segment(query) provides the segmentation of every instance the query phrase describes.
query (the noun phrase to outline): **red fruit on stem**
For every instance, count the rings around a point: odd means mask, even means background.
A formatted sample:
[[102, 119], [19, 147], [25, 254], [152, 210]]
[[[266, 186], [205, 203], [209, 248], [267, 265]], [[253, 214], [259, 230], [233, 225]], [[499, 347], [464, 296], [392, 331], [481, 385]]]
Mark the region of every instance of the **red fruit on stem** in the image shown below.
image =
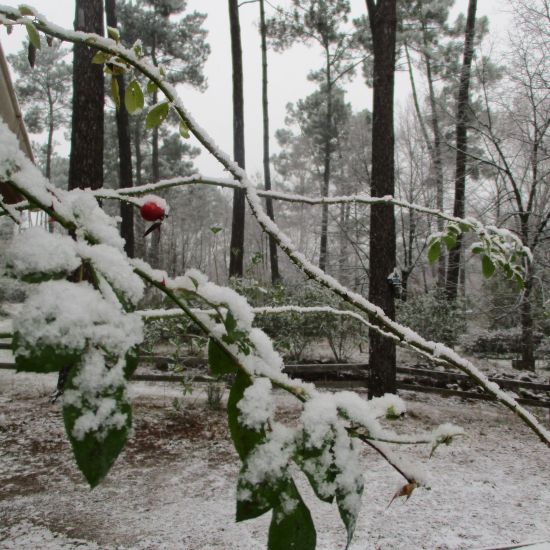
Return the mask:
[[140, 211], [141, 215], [144, 220], [152, 222], [162, 220], [165, 216], [165, 210], [155, 202], [146, 202], [141, 206]]

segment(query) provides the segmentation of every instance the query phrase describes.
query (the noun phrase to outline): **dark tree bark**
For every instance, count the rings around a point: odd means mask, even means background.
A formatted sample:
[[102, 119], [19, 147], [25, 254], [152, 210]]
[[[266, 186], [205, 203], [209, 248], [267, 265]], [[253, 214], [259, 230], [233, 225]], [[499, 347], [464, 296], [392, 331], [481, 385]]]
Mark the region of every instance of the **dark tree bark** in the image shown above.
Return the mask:
[[[118, 139], [119, 155], [119, 187], [129, 187], [133, 186], [131, 144], [129, 118], [123, 98], [125, 97], [125, 83], [123, 74], [115, 77], [117, 81], [121, 100], [119, 108], [116, 111], [116, 118]], [[122, 201], [120, 204], [120, 212], [122, 220], [121, 225], [121, 235], [125, 240], [125, 250], [128, 256], [132, 258], [135, 256], [134, 217], [133, 205]], [[114, 28], [118, 26], [116, 11], [116, 0], [106, 0], [106, 17], [107, 25]]]
[[[396, 0], [366, 0], [372, 37], [374, 59], [373, 78], [373, 113], [371, 195], [375, 196], [394, 195], [395, 174], [394, 157], [394, 117], [393, 108], [396, 37]], [[370, 240], [369, 300], [384, 310], [385, 314], [391, 318], [395, 318], [395, 309], [393, 291], [387, 279], [396, 264], [396, 235], [394, 209], [392, 205], [373, 205], [371, 209]], [[396, 356], [395, 343], [372, 330], [369, 334], [369, 396], [373, 397], [396, 392]]]
[[521, 336], [521, 368], [533, 371], [535, 371], [535, 346], [533, 334], [533, 317], [531, 300], [533, 287], [533, 279], [532, 274], [529, 270], [525, 279], [525, 286], [520, 306]]
[[[457, 102], [456, 145], [455, 194], [453, 215], [463, 218], [465, 214], [465, 194], [467, 147], [467, 124], [469, 105], [469, 89], [471, 77], [471, 67], [474, 50], [474, 44], [477, 0], [469, 0], [467, 19], [466, 23], [463, 62], [460, 77]], [[460, 267], [460, 260], [462, 248], [462, 234], [457, 239], [456, 247], [449, 251], [446, 286], [446, 292], [449, 302], [457, 299]]]
[[[271, 190], [270, 154], [269, 139], [269, 121], [268, 98], [267, 48], [266, 31], [264, 0], [260, 0], [260, 24], [261, 40], [262, 62], [262, 100], [263, 122], [263, 156], [264, 184], [267, 191]], [[277, 244], [273, 236], [269, 235], [269, 249], [271, 274], [271, 278], [273, 285], [281, 281], [279, 270], [277, 248]], [[270, 219], [274, 220], [273, 200], [267, 196], [266, 201], [266, 211]]]
[[[436, 181], [436, 207], [439, 211], [443, 211], [444, 207], [444, 195], [443, 166], [441, 145], [442, 139], [440, 129], [435, 92], [431, 58], [429, 54], [429, 46], [426, 35], [427, 31], [424, 21], [422, 27], [424, 50], [423, 55], [426, 68], [430, 102], [431, 116], [431, 121], [433, 136], [433, 156], [432, 160]], [[440, 289], [444, 289], [446, 278], [445, 253], [443, 250], [438, 259], [438, 270], [437, 285]], [[437, 222], [438, 231], [442, 232], [444, 228], [444, 220], [438, 217]]]
[[[103, 135], [104, 113], [104, 83], [103, 66], [91, 62], [95, 51], [91, 48], [82, 44], [74, 44], [73, 82], [73, 103], [71, 147], [69, 170], [69, 189], [80, 188], [87, 188], [96, 189], [103, 186]], [[104, 34], [103, 15], [103, 0], [76, 0], [75, 30]]]
[[[323, 173], [323, 177], [322, 196], [328, 198], [331, 174], [331, 158], [332, 116], [332, 88], [333, 84], [332, 79], [328, 40], [325, 44], [325, 53], [326, 65], [325, 69], [326, 77], [326, 95], [327, 103], [326, 120], [324, 132], [325, 133]], [[319, 268], [326, 272], [327, 267], [328, 251], [328, 205], [323, 203], [322, 208], [321, 231], [319, 262]]]
[[[233, 74], [233, 123], [234, 159], [241, 168], [245, 169], [244, 115], [243, 80], [242, 53], [238, 0], [229, 0], [229, 10]], [[245, 195], [244, 190], [234, 190], [233, 201], [232, 227], [230, 247], [229, 277], [243, 277], [244, 247], [245, 211]]]
[[48, 97], [48, 134], [46, 148], [46, 163], [45, 176], [48, 181], [51, 179], [51, 164], [53, 152], [54, 119], [53, 104], [53, 100], [51, 91], [48, 87], [47, 93]]
[[[159, 130], [158, 126], [155, 126], [152, 131], [152, 150], [151, 161], [152, 179], [154, 183], [160, 181], [159, 145]], [[161, 268], [161, 230], [160, 228], [152, 232], [151, 237], [149, 251], [149, 259], [152, 266], [156, 268]], [[151, 58], [154, 65], [157, 66], [158, 64], [156, 49], [156, 35], [154, 33], [151, 54]], [[155, 88], [153, 95], [153, 105], [158, 102], [158, 92]]]
[[[141, 125], [139, 120], [135, 120], [133, 124], [133, 138], [136, 162], [135, 166], [136, 184], [139, 186], [143, 184], [142, 176], [143, 156], [141, 149]], [[144, 220], [138, 215], [135, 219], [135, 227], [138, 237], [135, 241], [135, 251], [136, 257], [144, 259], [146, 256], [146, 244], [143, 235], [145, 228]]]

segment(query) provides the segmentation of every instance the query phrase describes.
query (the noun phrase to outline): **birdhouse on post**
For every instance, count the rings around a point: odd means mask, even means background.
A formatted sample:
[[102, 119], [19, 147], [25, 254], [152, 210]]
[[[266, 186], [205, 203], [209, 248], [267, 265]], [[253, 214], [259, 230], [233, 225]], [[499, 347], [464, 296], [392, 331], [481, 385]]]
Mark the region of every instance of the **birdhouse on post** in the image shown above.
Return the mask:
[[[19, 106], [6, 59], [0, 43], [0, 118], [18, 138], [21, 149], [30, 160], [34, 162], [34, 159], [30, 142]], [[12, 204], [20, 201], [21, 199], [6, 182], [0, 181], [0, 193], [3, 201], [7, 204]]]

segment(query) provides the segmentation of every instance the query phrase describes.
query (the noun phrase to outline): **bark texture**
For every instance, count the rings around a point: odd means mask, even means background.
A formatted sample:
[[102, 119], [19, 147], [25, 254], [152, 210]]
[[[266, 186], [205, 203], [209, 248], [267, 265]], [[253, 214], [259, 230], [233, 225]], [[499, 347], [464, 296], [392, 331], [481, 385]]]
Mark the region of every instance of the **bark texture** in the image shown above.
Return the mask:
[[[116, 77], [118, 85], [121, 102], [116, 114], [119, 154], [119, 187], [133, 187], [131, 143], [129, 120], [128, 113], [125, 106], [123, 98], [125, 97], [125, 83], [123, 74]], [[125, 240], [125, 251], [129, 257], [135, 257], [134, 216], [133, 205], [122, 201], [120, 204], [120, 214], [122, 219], [121, 226], [121, 235]], [[116, 29], [118, 25], [116, 11], [116, 0], [106, 0], [106, 15], [107, 25]]]
[[[69, 189], [80, 188], [99, 189], [103, 184], [103, 135], [104, 113], [104, 83], [103, 66], [91, 62], [95, 50], [82, 44], [74, 44], [73, 84], [73, 106], [70, 161], [69, 168]], [[75, 29], [104, 35], [103, 14], [103, 0], [76, 0]]]
[[[373, 113], [371, 195], [375, 196], [394, 195], [395, 179], [394, 152], [394, 111], [393, 107], [396, 39], [396, 0], [366, 0], [372, 37], [374, 58], [373, 79]], [[373, 205], [371, 210], [370, 241], [369, 300], [384, 310], [385, 314], [391, 318], [395, 319], [395, 308], [393, 290], [387, 279], [396, 264], [396, 235], [394, 209], [392, 205]], [[369, 337], [369, 363], [370, 367], [369, 390], [370, 397], [396, 392], [396, 351], [394, 342], [371, 330]]]
[[[239, 17], [239, 8], [237, 0], [229, 0], [229, 10], [231, 41], [233, 76], [233, 123], [234, 159], [241, 168], [245, 169], [244, 115], [243, 74], [241, 37]], [[240, 189], [234, 191], [233, 200], [232, 228], [230, 246], [229, 277], [243, 277], [245, 221], [245, 191]]]
[[[467, 148], [467, 124], [469, 105], [469, 91], [471, 76], [471, 66], [473, 57], [477, 0], [469, 0], [467, 19], [466, 23], [463, 62], [460, 77], [457, 102], [456, 145], [455, 193], [453, 215], [463, 218], [465, 214], [465, 195]], [[446, 292], [448, 300], [453, 301], [457, 299], [460, 267], [460, 260], [462, 248], [462, 235], [458, 235], [456, 247], [449, 252], [446, 284]]]
[[[264, 181], [265, 188], [268, 192], [272, 188], [271, 183], [270, 158], [268, 93], [267, 51], [267, 42], [266, 38], [267, 32], [266, 26], [264, 0], [260, 0], [260, 24], [261, 40], [262, 62], [262, 101], [263, 123], [263, 159]], [[273, 285], [281, 281], [278, 262], [277, 245], [275, 240], [270, 234], [269, 239], [269, 249], [271, 276]], [[268, 197], [266, 200], [266, 211], [270, 219], [274, 221], [274, 212], [272, 199]]]

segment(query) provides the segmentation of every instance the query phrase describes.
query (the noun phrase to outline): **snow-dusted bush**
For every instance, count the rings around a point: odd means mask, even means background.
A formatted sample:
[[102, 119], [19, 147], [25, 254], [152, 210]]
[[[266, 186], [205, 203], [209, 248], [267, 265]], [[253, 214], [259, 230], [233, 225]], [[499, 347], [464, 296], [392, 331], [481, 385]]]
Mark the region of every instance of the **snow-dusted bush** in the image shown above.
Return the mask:
[[459, 298], [456, 302], [448, 301], [443, 291], [435, 289], [423, 294], [409, 295], [406, 302], [401, 301], [397, 302], [397, 318], [399, 322], [407, 326], [414, 327], [415, 331], [426, 338], [453, 346], [466, 329], [465, 306]]
[[[347, 361], [366, 338], [367, 331], [365, 326], [352, 317], [335, 315], [328, 311], [312, 312], [306, 315], [299, 311], [282, 311], [274, 315], [269, 309], [292, 305], [307, 308], [326, 306], [341, 310], [353, 310], [350, 306], [331, 292], [314, 281], [306, 281], [295, 284], [278, 285], [263, 288], [257, 281], [237, 280], [232, 285], [240, 294], [244, 295], [253, 306], [257, 307], [257, 323], [273, 340], [275, 348], [282, 353], [284, 357], [291, 361], [307, 360], [312, 352], [324, 342], [336, 362]], [[261, 312], [263, 308], [267, 309], [265, 313]]]
[[[496, 330], [477, 330], [473, 333], [468, 335], [463, 338], [461, 343], [464, 350], [468, 353], [481, 355], [502, 354], [517, 354], [521, 353], [522, 345], [522, 333], [520, 327]], [[538, 352], [544, 339], [544, 334], [535, 331], [533, 334], [533, 340]]]

